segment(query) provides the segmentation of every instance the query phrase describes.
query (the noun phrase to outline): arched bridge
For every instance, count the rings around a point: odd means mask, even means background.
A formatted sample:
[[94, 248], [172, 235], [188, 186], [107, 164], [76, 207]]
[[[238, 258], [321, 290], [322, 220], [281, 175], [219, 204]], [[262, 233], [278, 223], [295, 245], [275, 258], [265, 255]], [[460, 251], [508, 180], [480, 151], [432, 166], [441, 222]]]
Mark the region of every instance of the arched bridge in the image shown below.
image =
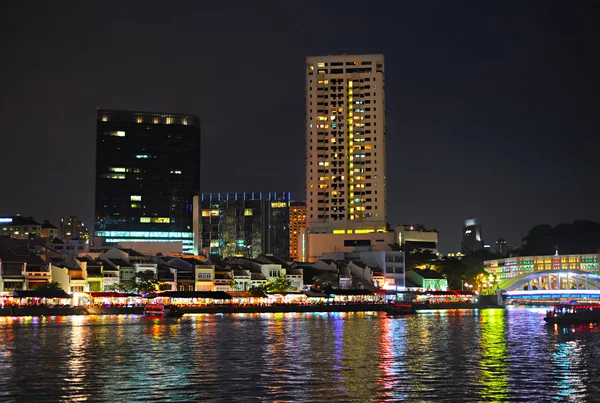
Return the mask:
[[501, 281], [496, 287], [504, 291], [526, 291], [537, 290], [541, 291], [562, 290], [598, 290], [600, 283], [600, 275], [580, 270], [569, 270], [556, 269], [552, 270], [542, 270], [527, 272], [511, 278]]
[[579, 270], [552, 269], [554, 270], [548, 270], [530, 271], [502, 281], [497, 286], [497, 290], [503, 294], [505, 300], [521, 301], [525, 300], [536, 301], [548, 301], [571, 300], [600, 301], [600, 275], [590, 272]]

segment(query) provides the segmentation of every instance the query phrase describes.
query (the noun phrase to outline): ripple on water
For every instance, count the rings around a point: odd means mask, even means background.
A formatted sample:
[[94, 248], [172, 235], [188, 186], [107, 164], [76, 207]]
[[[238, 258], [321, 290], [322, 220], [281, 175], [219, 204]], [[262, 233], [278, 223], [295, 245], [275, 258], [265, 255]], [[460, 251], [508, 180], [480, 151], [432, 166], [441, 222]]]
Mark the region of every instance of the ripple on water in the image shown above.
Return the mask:
[[0, 401], [6, 401], [227, 401], [304, 401], [308, 402], [357, 401], [593, 401], [600, 393], [596, 380], [600, 371], [598, 328], [590, 326], [567, 329], [543, 326], [543, 310], [512, 308], [471, 311], [437, 311], [405, 317], [389, 318], [382, 314], [335, 314], [196, 315], [185, 316], [177, 322], [150, 322], [139, 316], [71, 317], [31, 320], [0, 318]]

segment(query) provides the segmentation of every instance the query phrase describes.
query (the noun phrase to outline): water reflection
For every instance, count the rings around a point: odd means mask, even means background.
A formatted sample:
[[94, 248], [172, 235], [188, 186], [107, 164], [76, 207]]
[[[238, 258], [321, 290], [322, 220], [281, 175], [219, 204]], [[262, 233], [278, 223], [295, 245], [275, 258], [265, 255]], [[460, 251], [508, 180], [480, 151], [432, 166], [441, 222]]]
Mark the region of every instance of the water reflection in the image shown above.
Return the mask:
[[361, 401], [590, 401], [600, 394], [599, 387], [593, 381], [600, 370], [600, 329], [588, 326], [561, 329], [542, 325], [543, 312], [524, 309], [470, 311], [436, 311], [412, 316], [392, 318], [377, 313], [299, 314], [187, 315], [179, 320], [150, 321], [140, 316], [120, 316], [28, 318], [0, 318], [0, 401], [71, 401], [82, 400], [105, 401], [309, 401], [314, 402]]
[[507, 352], [505, 326], [505, 310], [501, 309], [486, 309], [481, 311], [480, 316], [481, 338], [481, 355], [480, 359], [481, 381], [483, 388], [481, 392], [481, 397], [487, 401], [498, 401], [507, 400], [509, 393], [509, 384], [508, 379], [509, 373], [507, 363], [508, 359]]

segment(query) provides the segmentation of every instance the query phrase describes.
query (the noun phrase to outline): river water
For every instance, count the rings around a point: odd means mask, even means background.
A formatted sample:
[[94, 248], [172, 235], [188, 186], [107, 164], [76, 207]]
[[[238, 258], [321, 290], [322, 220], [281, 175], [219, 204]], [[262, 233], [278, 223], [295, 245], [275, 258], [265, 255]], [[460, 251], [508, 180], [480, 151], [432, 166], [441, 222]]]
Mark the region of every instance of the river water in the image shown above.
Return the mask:
[[135, 402], [167, 401], [248, 402], [258, 401], [297, 402], [437, 401], [460, 402], [494, 401], [559, 402], [600, 401], [600, 328], [590, 326], [567, 329], [546, 326], [543, 321], [544, 309], [524, 308], [436, 311], [391, 318], [381, 313], [289, 313], [283, 314], [185, 315], [182, 319], [151, 320], [142, 316], [82, 316], [35, 318], [0, 318], [0, 401], [84, 401]]

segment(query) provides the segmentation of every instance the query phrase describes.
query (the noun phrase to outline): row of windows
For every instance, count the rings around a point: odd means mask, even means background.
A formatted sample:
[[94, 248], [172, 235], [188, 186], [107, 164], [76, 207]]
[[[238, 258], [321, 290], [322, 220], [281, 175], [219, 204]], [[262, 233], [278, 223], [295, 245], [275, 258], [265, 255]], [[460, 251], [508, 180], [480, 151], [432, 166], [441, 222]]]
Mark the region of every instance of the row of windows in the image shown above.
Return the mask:
[[[367, 66], [368, 65], [372, 65], [372, 61], [352, 61], [350, 62], [346, 62], [346, 66], [359, 66], [363, 65]], [[329, 65], [334, 66], [343, 66], [345, 62], [330, 62], [332, 63], [324, 62], [318, 62], [316, 67], [325, 67]], [[382, 64], [376, 64], [379, 66]]]

